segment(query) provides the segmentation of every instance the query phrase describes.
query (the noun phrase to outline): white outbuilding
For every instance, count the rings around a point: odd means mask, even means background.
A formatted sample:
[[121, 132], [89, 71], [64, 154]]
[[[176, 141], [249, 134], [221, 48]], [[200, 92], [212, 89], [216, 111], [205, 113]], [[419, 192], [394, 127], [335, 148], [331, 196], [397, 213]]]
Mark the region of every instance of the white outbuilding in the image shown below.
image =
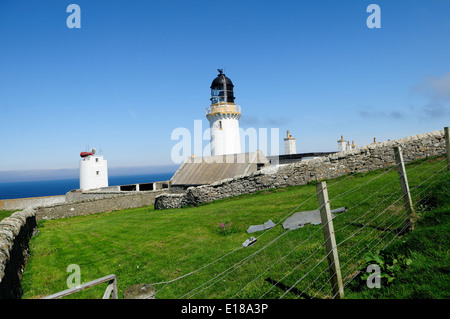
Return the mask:
[[80, 162], [80, 190], [84, 190], [95, 189], [104, 187], [108, 187], [108, 178], [107, 161], [101, 156], [95, 155], [95, 149], [92, 149], [91, 152], [81, 152], [80, 155], [83, 158]]

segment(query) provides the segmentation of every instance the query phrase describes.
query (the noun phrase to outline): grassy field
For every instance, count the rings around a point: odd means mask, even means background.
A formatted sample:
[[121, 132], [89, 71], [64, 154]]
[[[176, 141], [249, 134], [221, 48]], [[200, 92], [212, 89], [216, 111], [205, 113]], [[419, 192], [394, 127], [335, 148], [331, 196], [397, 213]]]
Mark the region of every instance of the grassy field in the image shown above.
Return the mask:
[[[352, 282], [347, 291], [347, 298], [359, 298], [386, 299], [390, 298], [405, 299], [431, 299], [450, 299], [450, 293], [450, 210], [450, 174], [448, 172], [441, 177], [440, 181], [431, 187], [431, 193], [426, 199], [421, 218], [417, 223], [414, 231], [404, 235], [401, 239], [395, 241], [383, 251], [378, 254], [392, 266], [392, 261], [397, 259], [397, 265], [388, 270], [381, 272], [388, 273], [393, 279], [392, 283], [382, 280], [381, 289], [367, 289], [365, 283], [358, 279]], [[407, 265], [401, 265], [404, 260], [409, 260]]]
[[[320, 226], [308, 225], [293, 231], [285, 231], [280, 223], [293, 212], [318, 209], [315, 184], [307, 185], [276, 189], [226, 199], [195, 207], [158, 211], [150, 207], [40, 222], [38, 235], [31, 239], [31, 256], [23, 276], [24, 298], [38, 298], [67, 289], [68, 265], [75, 264], [81, 268], [81, 282], [87, 282], [112, 273], [118, 277], [119, 299], [125, 288], [137, 283], [152, 283], [157, 290], [156, 298], [332, 298], [322, 231]], [[358, 272], [363, 265], [365, 252], [394, 247], [407, 252], [419, 239], [408, 237], [433, 224], [428, 218], [430, 191], [444, 171], [445, 163], [441, 158], [420, 161], [407, 165], [409, 184], [423, 225], [417, 231], [407, 235], [398, 235], [406, 219], [401, 200], [399, 179], [396, 168], [346, 176], [333, 180], [327, 181], [331, 208], [348, 207], [348, 212], [337, 215], [333, 222], [347, 297], [352, 298], [373, 298], [384, 289], [364, 289], [365, 284], [358, 284]], [[102, 285], [70, 296], [72, 298], [100, 298], [106, 288]], [[278, 225], [270, 230], [251, 234], [245, 233], [249, 226], [264, 223], [270, 219]], [[441, 257], [442, 250], [448, 251], [448, 241], [439, 243], [442, 247], [436, 249], [435, 259], [448, 258], [447, 252]], [[257, 243], [244, 249], [242, 243], [251, 236], [257, 237]], [[408, 293], [384, 294], [386, 298], [408, 297]], [[222, 231], [221, 223], [230, 225], [226, 232]], [[426, 265], [428, 254], [419, 257]], [[419, 267], [419, 263], [413, 261], [411, 268]], [[421, 294], [437, 296], [428, 290]], [[445, 212], [437, 212], [435, 216], [444, 216]], [[427, 245], [432, 245], [435, 241], [430, 239]], [[448, 225], [441, 227], [448, 232]]]
[[0, 211], [0, 221], [5, 218], [8, 217], [16, 211]]

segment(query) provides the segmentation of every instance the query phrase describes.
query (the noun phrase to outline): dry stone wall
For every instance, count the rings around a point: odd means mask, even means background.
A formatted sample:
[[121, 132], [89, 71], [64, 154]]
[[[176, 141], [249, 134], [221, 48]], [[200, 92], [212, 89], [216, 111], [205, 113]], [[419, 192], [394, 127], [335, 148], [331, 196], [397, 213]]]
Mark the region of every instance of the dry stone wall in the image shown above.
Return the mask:
[[111, 197], [101, 198], [92, 198], [79, 201], [67, 202], [48, 206], [36, 207], [36, 217], [38, 221], [42, 219], [55, 219], [106, 212], [118, 210], [135, 208], [153, 205], [155, 200], [155, 196], [168, 192], [168, 189], [163, 189], [165, 190], [136, 192], [117, 195]]
[[140, 207], [152, 205], [156, 196], [168, 191], [168, 188], [164, 190], [128, 193], [106, 198], [96, 198], [70, 202], [58, 203], [52, 205], [35, 207], [32, 205], [19, 212], [14, 213], [0, 221], [0, 299], [20, 299], [23, 293], [21, 284], [23, 272], [29, 257], [29, 244], [31, 237], [38, 233], [37, 222], [41, 219], [53, 219], [106, 212], [116, 210]]
[[37, 233], [37, 227], [35, 211], [33, 208], [27, 208], [22, 211], [14, 213], [11, 216], [0, 221], [0, 299], [20, 299], [22, 295], [21, 281], [23, 272], [29, 256], [29, 242], [32, 236]]
[[199, 204], [233, 196], [249, 193], [253, 193], [265, 189], [298, 185], [303, 185], [313, 180], [329, 179], [334, 178], [350, 173], [365, 172], [395, 165], [395, 160], [393, 148], [401, 145], [405, 162], [445, 154], [445, 141], [444, 130], [412, 136], [398, 140], [372, 144], [353, 150], [336, 153], [317, 159], [281, 166], [277, 169], [270, 167], [254, 173], [220, 181], [209, 185], [188, 188], [184, 194], [164, 194], [156, 197], [154, 207], [159, 210], [163, 209], [176, 208]]
[[66, 201], [66, 195], [58, 195], [54, 196], [36, 197], [28, 198], [8, 199], [0, 200], [0, 210], [22, 210], [26, 208], [57, 204], [58, 203], [62, 203]]

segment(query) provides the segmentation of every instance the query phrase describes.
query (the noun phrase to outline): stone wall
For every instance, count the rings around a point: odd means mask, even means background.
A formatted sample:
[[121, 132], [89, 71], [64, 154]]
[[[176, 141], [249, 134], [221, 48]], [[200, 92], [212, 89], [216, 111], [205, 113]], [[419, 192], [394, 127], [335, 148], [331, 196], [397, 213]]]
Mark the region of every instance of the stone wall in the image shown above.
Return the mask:
[[102, 192], [89, 192], [78, 190], [73, 190], [71, 191], [66, 193], [65, 197], [67, 202], [79, 201], [91, 199], [101, 199], [110, 197], [114, 197], [118, 195], [128, 194], [133, 192], [121, 192], [120, 190], [116, 191], [109, 191], [101, 193]]
[[0, 299], [20, 299], [22, 295], [22, 290], [21, 286], [22, 274], [29, 257], [29, 242], [32, 236], [37, 233], [37, 227], [35, 211], [33, 208], [28, 208], [22, 211], [14, 213], [9, 217], [4, 219], [0, 222]]
[[23, 272], [29, 257], [29, 244], [31, 237], [38, 233], [37, 222], [42, 219], [53, 219], [92, 214], [124, 209], [153, 205], [155, 197], [168, 191], [168, 189], [154, 191], [128, 192], [101, 199], [95, 198], [77, 201], [61, 202], [57, 202], [48, 206], [28, 207], [21, 211], [14, 213], [0, 221], [0, 299], [20, 299], [23, 294], [21, 284]]
[[29, 207], [35, 207], [65, 202], [65, 195], [60, 195], [56, 196], [50, 196], [38, 197], [26, 198], [8, 199], [0, 200], [0, 210], [22, 210]]
[[313, 180], [329, 179], [334, 178], [350, 173], [370, 171], [395, 165], [395, 161], [393, 147], [401, 146], [405, 163], [418, 159], [445, 154], [445, 143], [444, 130], [416, 135], [398, 140], [372, 144], [352, 150], [338, 153], [312, 160], [290, 164], [276, 168], [270, 167], [254, 173], [220, 181], [209, 185], [188, 188], [184, 194], [165, 194], [155, 197], [155, 209], [179, 208], [190, 205], [195, 205], [220, 199], [243, 194], [256, 192], [265, 189], [298, 185], [303, 185]]
[[117, 210], [136, 208], [146, 206], [153, 205], [157, 195], [160, 195], [169, 191], [169, 189], [162, 189], [164, 190], [151, 191], [133, 192], [122, 194], [118, 194], [110, 197], [102, 198], [95, 198], [77, 201], [62, 203], [48, 206], [36, 207], [36, 217], [38, 221], [42, 219], [54, 219], [107, 212]]

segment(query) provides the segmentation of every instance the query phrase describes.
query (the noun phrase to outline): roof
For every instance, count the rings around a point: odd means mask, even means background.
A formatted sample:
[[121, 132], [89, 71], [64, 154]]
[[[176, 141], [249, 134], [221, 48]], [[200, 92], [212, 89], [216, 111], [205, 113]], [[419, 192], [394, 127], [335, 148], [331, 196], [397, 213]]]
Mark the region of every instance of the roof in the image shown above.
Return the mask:
[[269, 165], [269, 162], [265, 155], [260, 151], [255, 152], [234, 154], [228, 155], [220, 155], [205, 157], [190, 157], [183, 163], [171, 179], [171, 185], [201, 185], [210, 184], [224, 179], [231, 178], [236, 176], [250, 173], [258, 170], [258, 164]]
[[225, 83], [227, 87], [227, 90], [233, 90], [234, 85], [233, 84], [231, 80], [227, 77], [225, 75], [221, 69], [218, 69], [219, 73], [215, 79], [213, 81], [210, 87], [211, 88], [223, 88], [224, 86]]
[[298, 162], [302, 161], [303, 158], [316, 157], [321, 157], [328, 156], [328, 155], [336, 153], [337, 152], [313, 152], [309, 153], [301, 153], [293, 154], [281, 155], [269, 156], [267, 157], [271, 164], [272, 165], [280, 165]]

